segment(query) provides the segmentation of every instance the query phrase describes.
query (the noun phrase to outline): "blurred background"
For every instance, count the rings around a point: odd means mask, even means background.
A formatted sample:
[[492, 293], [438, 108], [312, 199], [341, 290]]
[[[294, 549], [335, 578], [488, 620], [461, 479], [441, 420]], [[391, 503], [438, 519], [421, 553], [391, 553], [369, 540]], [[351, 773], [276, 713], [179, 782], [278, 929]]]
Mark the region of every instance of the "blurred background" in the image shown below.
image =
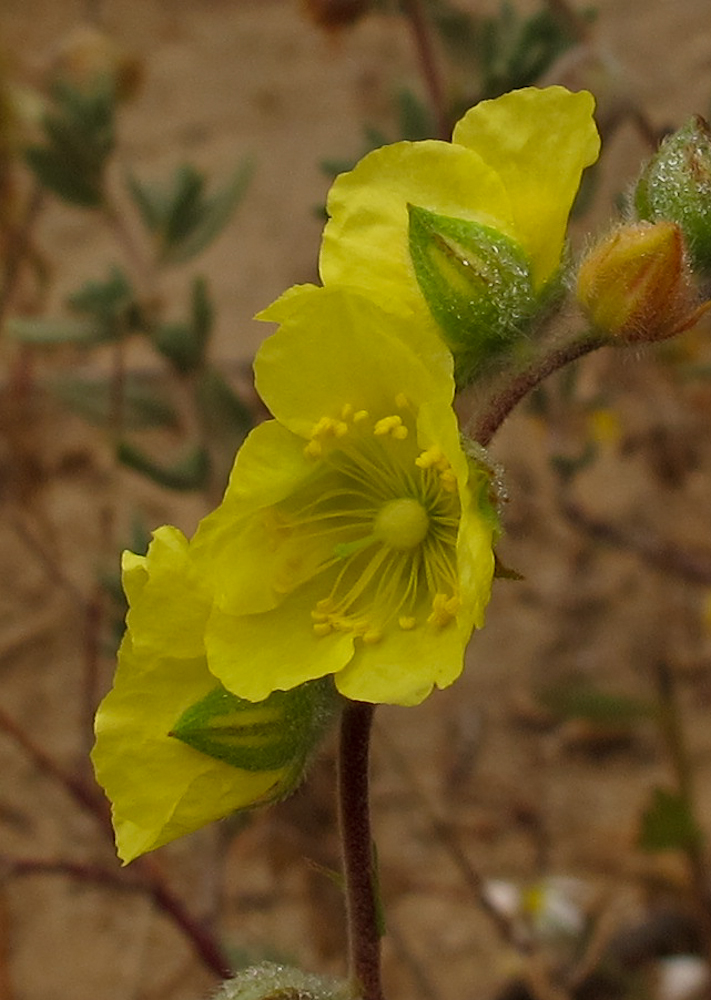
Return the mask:
[[[124, 611], [117, 574], [121, 548], [144, 549], [151, 529], [168, 521], [189, 533], [220, 496], [235, 449], [263, 412], [251, 386], [250, 360], [268, 329], [251, 318], [291, 284], [314, 280], [326, 193], [333, 176], [382, 142], [442, 135], [469, 104], [519, 85], [557, 82], [596, 94], [604, 152], [577, 205], [572, 239], [578, 251], [623, 212], [626, 193], [662, 136], [693, 115], [711, 113], [711, 24], [706, 0], [511, 1], [437, 0], [143, 0], [139, 3], [2, 0], [0, 21], [0, 1000], [188, 1000], [209, 995], [225, 962], [236, 968], [267, 958], [343, 974], [342, 902], [329, 872], [338, 866], [331, 751], [327, 750], [296, 797], [267, 812], [220, 823], [121, 870], [88, 764], [93, 710], [109, 684]], [[711, 942], [705, 839], [711, 829], [711, 648], [707, 607], [711, 590], [711, 356], [708, 325], [653, 349], [599, 352], [548, 382], [510, 418], [490, 449], [508, 491], [500, 559], [523, 579], [497, 581], [486, 628], [473, 639], [463, 680], [416, 710], [379, 709], [374, 748], [374, 819], [386, 909], [385, 972], [389, 998], [689, 998], [708, 995]]]

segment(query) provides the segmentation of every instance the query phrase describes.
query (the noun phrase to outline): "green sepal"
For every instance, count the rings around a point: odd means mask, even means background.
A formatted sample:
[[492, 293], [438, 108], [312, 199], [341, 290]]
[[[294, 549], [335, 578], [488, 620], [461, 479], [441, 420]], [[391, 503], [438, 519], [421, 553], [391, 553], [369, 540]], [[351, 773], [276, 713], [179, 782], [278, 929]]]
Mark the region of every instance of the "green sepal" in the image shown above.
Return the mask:
[[455, 375], [460, 386], [468, 384], [481, 367], [504, 351], [523, 335], [536, 311], [537, 298], [533, 290], [529, 261], [523, 250], [503, 234], [479, 223], [440, 215], [420, 207], [409, 205], [409, 251], [417, 281], [431, 312], [455, 358]]
[[325, 727], [336, 709], [337, 699], [330, 677], [310, 682], [288, 691], [275, 691], [266, 700], [256, 703], [237, 697], [220, 685], [185, 711], [177, 721], [170, 734], [198, 751], [240, 769], [259, 772], [303, 765], [317, 745]]
[[666, 138], [641, 175], [634, 192], [634, 205], [638, 219], [655, 222], [662, 220], [674, 222], [680, 227], [685, 237], [692, 265], [695, 269], [708, 273], [711, 269], [711, 132], [707, 123], [699, 116], [694, 116], [679, 130]]

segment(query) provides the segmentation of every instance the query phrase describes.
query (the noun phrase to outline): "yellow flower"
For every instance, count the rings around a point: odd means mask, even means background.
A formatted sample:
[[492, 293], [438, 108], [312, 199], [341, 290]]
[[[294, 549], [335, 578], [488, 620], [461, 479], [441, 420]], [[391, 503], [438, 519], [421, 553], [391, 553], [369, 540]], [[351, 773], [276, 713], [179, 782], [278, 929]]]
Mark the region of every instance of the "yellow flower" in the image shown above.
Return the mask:
[[[534, 296], [539, 294], [559, 270], [570, 209], [579, 186], [582, 170], [596, 160], [600, 142], [592, 117], [594, 100], [588, 92], [572, 93], [558, 86], [544, 89], [526, 88], [474, 106], [456, 125], [451, 143], [437, 141], [401, 142], [375, 150], [364, 158], [353, 170], [335, 179], [327, 204], [330, 219], [324, 233], [320, 262], [321, 279], [325, 285], [340, 283], [359, 288], [385, 305], [419, 315], [428, 313], [415, 274], [409, 248], [409, 216], [414, 208], [444, 218], [444, 232], [451, 230], [451, 220], [464, 220], [490, 229], [499, 254], [502, 236], [513, 243], [512, 267], [518, 269], [516, 250], [520, 251]], [[478, 269], [491, 269], [487, 253], [475, 262]]]
[[129, 600], [128, 629], [121, 646], [114, 687], [101, 704], [96, 721], [97, 741], [92, 756], [98, 780], [113, 803], [113, 818], [119, 856], [125, 862], [234, 811], [273, 800], [288, 791], [296, 780], [289, 765], [263, 771], [240, 769], [192, 748], [170, 734], [183, 714], [219, 686], [207, 667], [202, 638], [210, 605], [189, 572], [188, 542], [176, 528], [164, 527], [157, 530], [146, 557], [124, 554], [123, 583]]
[[256, 428], [239, 451], [223, 504], [203, 521], [191, 545], [192, 566], [214, 599], [204, 636], [209, 669], [233, 694], [255, 701], [331, 673], [341, 694], [363, 701], [414, 704], [425, 698], [434, 685], [448, 686], [462, 671], [464, 650], [473, 627], [481, 625], [493, 574], [492, 540], [497, 522], [489, 501], [489, 477], [462, 449], [452, 402], [451, 358], [439, 338], [345, 289], [307, 287], [290, 291], [261, 316], [281, 323], [281, 329], [264, 343], [255, 362], [258, 390], [276, 418]]

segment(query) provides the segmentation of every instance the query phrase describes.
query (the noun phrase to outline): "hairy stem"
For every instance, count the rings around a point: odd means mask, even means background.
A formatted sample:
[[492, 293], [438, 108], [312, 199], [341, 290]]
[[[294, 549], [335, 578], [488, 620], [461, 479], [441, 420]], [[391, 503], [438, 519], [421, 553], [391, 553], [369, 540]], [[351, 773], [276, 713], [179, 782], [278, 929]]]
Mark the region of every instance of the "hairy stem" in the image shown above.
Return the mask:
[[363, 1000], [383, 1000], [380, 967], [380, 936], [375, 873], [369, 811], [369, 744], [374, 708], [371, 704], [348, 701], [342, 713], [338, 768], [339, 817], [344, 868], [349, 944], [350, 974]]
[[493, 436], [516, 405], [533, 389], [549, 376], [566, 365], [602, 346], [607, 342], [591, 334], [584, 338], [576, 340], [548, 354], [521, 372], [513, 376], [505, 387], [489, 401], [488, 405], [467, 430], [471, 437], [485, 447], [490, 443]]

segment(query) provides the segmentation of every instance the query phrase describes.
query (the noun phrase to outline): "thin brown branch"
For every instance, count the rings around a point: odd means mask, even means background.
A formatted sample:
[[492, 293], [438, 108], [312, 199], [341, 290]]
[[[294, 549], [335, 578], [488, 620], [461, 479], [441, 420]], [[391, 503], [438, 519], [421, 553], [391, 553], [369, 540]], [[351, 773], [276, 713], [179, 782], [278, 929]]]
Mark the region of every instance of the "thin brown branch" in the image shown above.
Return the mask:
[[410, 26], [417, 54], [420, 70], [429, 96], [437, 130], [437, 137], [447, 142], [451, 136], [451, 123], [448, 117], [444, 86], [433, 42], [430, 26], [427, 22], [420, 0], [401, 0], [402, 8]]
[[[658, 695], [660, 727], [677, 787], [677, 792], [694, 829], [699, 830], [697, 800], [693, 777], [693, 767], [688, 749], [685, 729], [682, 720], [674, 674], [666, 662], [660, 660], [653, 667], [653, 675]], [[694, 909], [706, 958], [711, 962], [711, 903], [709, 897], [709, 872], [701, 836], [690, 835], [686, 840], [683, 851], [687, 869], [689, 896]]]
[[593, 516], [571, 501], [565, 500], [560, 504], [560, 510], [571, 525], [587, 534], [591, 539], [610, 546], [632, 552], [659, 571], [683, 578], [689, 582], [703, 586], [711, 586], [711, 550], [683, 548], [671, 542], [630, 527], [615, 524]]
[[[229, 961], [215, 938], [192, 916], [183, 903], [167, 885], [155, 861], [145, 857], [134, 862], [134, 869], [142, 875], [145, 891], [149, 892], [156, 904], [171, 921], [181, 929], [206, 967], [223, 980], [232, 973]], [[33, 762], [38, 770], [59, 783], [82, 809], [92, 815], [104, 833], [114, 840], [108, 804], [99, 791], [63, 769], [55, 760], [33, 741], [29, 735], [0, 707], [0, 729], [18, 745]]]

